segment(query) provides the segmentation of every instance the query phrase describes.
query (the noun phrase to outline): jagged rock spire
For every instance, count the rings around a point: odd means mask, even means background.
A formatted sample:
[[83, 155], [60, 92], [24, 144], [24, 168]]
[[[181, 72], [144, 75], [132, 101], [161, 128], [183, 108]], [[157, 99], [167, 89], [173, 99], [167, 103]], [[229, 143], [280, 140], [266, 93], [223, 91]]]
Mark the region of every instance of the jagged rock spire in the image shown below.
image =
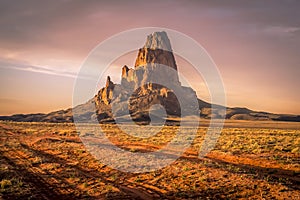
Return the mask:
[[146, 42], [144, 46], [144, 48], [153, 49], [151, 50], [160, 49], [167, 51], [172, 51], [171, 44], [166, 32], [164, 31], [160, 32], [155, 32], [147, 36], [147, 38]]
[[107, 88], [113, 86], [111, 85], [115, 85], [114, 84], [111, 80], [110, 76], [107, 76], [106, 85]]
[[163, 32], [155, 32], [147, 36], [147, 39], [145, 44], [143, 48], [139, 49], [138, 55], [135, 63], [135, 67], [148, 65], [146, 64], [150, 63], [155, 63], [165, 65], [174, 69], [177, 70], [177, 66], [175, 60], [172, 50], [171, 46], [170, 41], [166, 33], [167, 32], [161, 31]]
[[[106, 87], [101, 89], [95, 99], [95, 101], [100, 113], [102, 108], [108, 108], [105, 106], [112, 106], [117, 114], [116, 116], [121, 116], [131, 114], [133, 118], [144, 120], [149, 119], [144, 117], [149, 114], [149, 110], [152, 105], [159, 104], [165, 107], [166, 113], [169, 115], [181, 116], [181, 107], [174, 92], [175, 91], [182, 97], [185, 105], [190, 105], [190, 100], [196, 98], [196, 92], [189, 88], [182, 87], [179, 78], [176, 64], [169, 39], [166, 32], [162, 31], [163, 32], [154, 32], [148, 36], [144, 46], [138, 51], [138, 55], [136, 59], [135, 67], [130, 69], [127, 65], [122, 66], [121, 84], [114, 84], [108, 76], [107, 78]], [[197, 108], [192, 106], [189, 113], [197, 112]], [[104, 111], [107, 112], [107, 116], [112, 116], [111, 111]]]
[[126, 78], [128, 74], [129, 69], [127, 65], [124, 65], [122, 68], [122, 78]]

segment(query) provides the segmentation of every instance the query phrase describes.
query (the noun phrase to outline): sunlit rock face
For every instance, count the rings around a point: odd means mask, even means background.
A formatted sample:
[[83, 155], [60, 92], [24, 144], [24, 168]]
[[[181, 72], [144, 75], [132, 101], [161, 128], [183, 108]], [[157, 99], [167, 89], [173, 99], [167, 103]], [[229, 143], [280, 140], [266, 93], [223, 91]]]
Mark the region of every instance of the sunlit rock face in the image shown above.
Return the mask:
[[[121, 68], [121, 84], [114, 84], [110, 79], [110, 77], [107, 78], [106, 86], [100, 90], [94, 99], [97, 108], [97, 112], [100, 117], [99, 120], [102, 120], [103, 116], [111, 117], [112, 118], [129, 114], [137, 120], [148, 120], [149, 109], [154, 105], [159, 104], [163, 106], [168, 116], [181, 116], [182, 112], [178, 97], [179, 96], [184, 104], [189, 104], [189, 99], [197, 99], [195, 91], [193, 89], [181, 86], [178, 75], [176, 62], [172, 50], [169, 38], [165, 32], [155, 32], [148, 36], [145, 44], [138, 52], [134, 67], [130, 68], [126, 65]], [[189, 113], [199, 115], [199, 108], [191, 107]], [[111, 106], [113, 113], [106, 110], [108, 108], [102, 104]]]
[[[170, 42], [166, 33], [167, 32], [155, 32], [148, 36], [145, 44], [143, 48], [139, 49], [137, 57], [135, 63], [134, 69], [130, 69], [127, 65], [122, 68], [122, 79], [121, 84], [127, 87], [132, 87], [136, 89], [148, 83], [166, 81], [175, 85], [180, 85], [177, 71], [177, 67], [174, 56], [172, 51]], [[131, 83], [129, 85], [126, 83]]]
[[98, 94], [98, 98], [102, 100], [103, 103], [107, 105], [110, 104], [110, 103], [113, 98], [113, 92], [115, 85], [111, 80], [109, 76], [108, 75], [106, 82], [106, 86], [103, 88], [99, 90]]
[[135, 63], [135, 67], [147, 65], [145, 64], [149, 63], [156, 63], [165, 65], [177, 70], [176, 62], [175, 61], [170, 42], [167, 36], [166, 32], [155, 32], [147, 37], [147, 40], [143, 48], [139, 49], [138, 55]]

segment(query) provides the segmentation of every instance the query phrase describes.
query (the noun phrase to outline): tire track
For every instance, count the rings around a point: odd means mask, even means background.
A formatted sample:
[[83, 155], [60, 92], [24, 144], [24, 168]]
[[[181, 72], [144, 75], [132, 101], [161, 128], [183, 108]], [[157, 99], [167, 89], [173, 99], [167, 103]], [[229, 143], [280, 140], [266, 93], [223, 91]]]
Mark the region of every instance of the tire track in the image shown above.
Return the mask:
[[[25, 144], [21, 144], [22, 147], [30, 151], [35, 155], [40, 157], [46, 160], [58, 163], [66, 167], [74, 168], [79, 174], [85, 177], [93, 179], [98, 178], [102, 180], [106, 183], [111, 185], [117, 188], [121, 191], [135, 199], [139, 199], [146, 200], [156, 199], [157, 197], [161, 197], [162, 194], [161, 194], [156, 191], [149, 188], [145, 188], [139, 185], [136, 185], [124, 180], [124, 183], [121, 184], [114, 181], [109, 180], [103, 176], [100, 175], [98, 171], [89, 171], [83, 168], [85, 166], [76, 165], [72, 165], [68, 164], [66, 160], [63, 159], [43, 151], [35, 149]], [[151, 193], [149, 192], [147, 191], [151, 191]]]

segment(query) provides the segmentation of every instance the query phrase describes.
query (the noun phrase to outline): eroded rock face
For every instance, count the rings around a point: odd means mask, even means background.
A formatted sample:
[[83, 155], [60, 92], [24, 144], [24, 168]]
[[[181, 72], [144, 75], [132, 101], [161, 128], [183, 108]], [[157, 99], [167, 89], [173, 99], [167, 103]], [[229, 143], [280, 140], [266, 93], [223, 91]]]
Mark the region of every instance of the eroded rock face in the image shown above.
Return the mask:
[[[139, 49], [139, 51], [135, 63], [135, 68], [137, 75], [138, 80], [138, 84], [144, 84], [147, 82], [153, 82], [152, 78], [154, 75], [156, 80], [174, 82], [174, 84], [180, 85], [177, 71], [177, 67], [173, 52], [172, 51], [171, 45], [166, 32], [162, 31], [163, 32], [155, 32], [147, 37], [146, 43], [143, 48]], [[157, 67], [158, 66], [161, 68], [157, 69]]]
[[139, 50], [138, 55], [135, 64], [135, 68], [139, 67], [140, 66], [144, 66], [148, 64], [149, 63], [156, 63], [165, 65], [172, 68], [172, 69], [177, 70], [177, 65], [176, 65], [174, 56], [172, 52], [160, 49], [150, 49], [145, 47], [140, 49]]
[[[179, 81], [176, 62], [172, 51], [170, 42], [165, 32], [155, 32], [147, 37], [147, 40], [143, 48], [139, 49], [134, 68], [130, 68], [126, 65], [122, 67], [121, 74], [121, 84], [114, 84], [110, 79], [110, 77], [107, 78], [106, 86], [100, 90], [94, 99], [96, 104], [99, 115], [98, 119], [102, 120], [104, 115], [105, 117], [110, 118], [131, 114], [132, 117], [139, 120], [147, 120], [147, 114], [152, 105], [159, 104], [165, 108], [167, 115], [180, 116], [182, 112], [182, 109], [179, 102], [180, 99], [184, 105], [189, 105], [191, 99], [197, 99], [195, 91], [190, 88], [182, 87]], [[199, 108], [191, 107], [188, 113], [195, 114], [199, 114]], [[111, 111], [108, 112], [107, 106], [109, 105], [114, 112], [114, 117]]]
[[115, 85], [112, 81], [111, 82], [110, 76], [108, 76], [106, 82], [106, 86], [103, 88], [99, 90], [98, 95], [95, 96], [96, 100], [96, 105], [97, 105], [101, 102], [102, 102], [107, 105], [109, 105], [113, 98], [113, 92]]
[[144, 46], [144, 48], [155, 49], [161, 49], [163, 50], [172, 52], [171, 44], [166, 32], [164, 31], [160, 31], [162, 32], [155, 32], [147, 36], [147, 38], [146, 42]]

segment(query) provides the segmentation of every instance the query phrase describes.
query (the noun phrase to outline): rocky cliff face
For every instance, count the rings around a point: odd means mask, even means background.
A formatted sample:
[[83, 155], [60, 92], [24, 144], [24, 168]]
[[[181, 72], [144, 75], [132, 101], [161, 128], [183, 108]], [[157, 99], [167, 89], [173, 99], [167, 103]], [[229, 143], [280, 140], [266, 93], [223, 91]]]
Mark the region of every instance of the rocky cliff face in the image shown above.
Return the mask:
[[174, 69], [175, 70], [177, 70], [177, 66], [175, 60], [172, 50], [170, 42], [166, 32], [162, 31], [164, 32], [155, 32], [147, 37], [147, 39], [145, 44], [143, 48], [139, 49], [138, 55], [135, 63], [135, 67], [141, 66], [145, 66], [148, 63], [156, 63], [165, 65]]
[[[97, 110], [101, 113], [106, 112], [105, 116], [116, 117], [128, 114], [128, 112], [135, 118], [138, 120], [144, 120], [148, 118], [149, 108], [155, 104], [161, 104], [165, 109], [168, 116], [180, 116], [182, 111], [178, 99], [177, 100], [178, 95], [184, 97], [183, 102], [188, 105], [190, 99], [197, 99], [195, 91], [190, 88], [182, 87], [178, 75], [176, 62], [172, 50], [170, 42], [165, 32], [156, 32], [148, 36], [145, 44], [138, 52], [134, 68], [130, 68], [126, 65], [121, 68], [121, 84], [114, 84], [108, 76], [107, 82], [105, 87], [101, 89], [95, 97], [95, 102], [97, 106]], [[112, 116], [112, 113], [102, 109], [103, 104], [111, 106], [116, 116]], [[195, 108], [191, 107], [189, 113], [199, 115], [199, 108]], [[102, 116], [98, 119], [102, 120]]]

